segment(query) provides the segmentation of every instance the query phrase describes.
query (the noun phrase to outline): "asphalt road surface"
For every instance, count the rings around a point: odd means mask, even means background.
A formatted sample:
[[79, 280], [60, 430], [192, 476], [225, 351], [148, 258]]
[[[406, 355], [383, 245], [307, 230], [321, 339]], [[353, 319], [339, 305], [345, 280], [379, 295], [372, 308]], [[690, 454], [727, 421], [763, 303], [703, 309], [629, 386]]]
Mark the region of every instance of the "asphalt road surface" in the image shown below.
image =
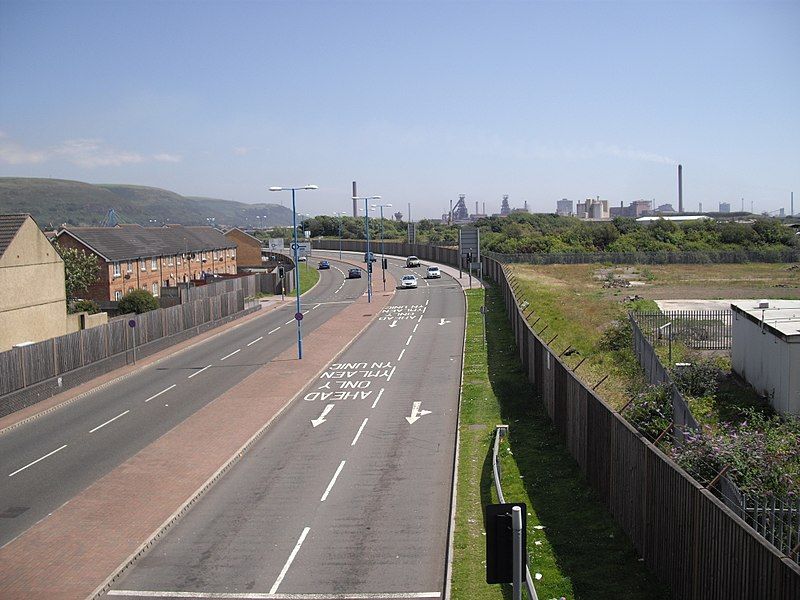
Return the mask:
[[[295, 303], [268, 312], [153, 365], [144, 368], [124, 379], [71, 404], [0, 434], [0, 546], [5, 545], [65, 502], [282, 352], [296, 343]], [[320, 282], [302, 298], [303, 331], [309, 333], [365, 292], [366, 279], [346, 280], [345, 276], [350, 265], [331, 260], [332, 269], [321, 272]]]
[[[446, 276], [439, 280], [419, 280], [420, 288], [399, 290], [377, 320], [313, 382], [238, 464], [142, 558], [118, 580], [108, 596], [136, 598], [241, 598], [344, 599], [441, 598], [444, 587], [465, 318], [464, 295], [454, 279]], [[425, 267], [403, 270], [391, 261], [396, 280], [411, 270], [421, 277]], [[376, 287], [383, 290], [378, 265]]]

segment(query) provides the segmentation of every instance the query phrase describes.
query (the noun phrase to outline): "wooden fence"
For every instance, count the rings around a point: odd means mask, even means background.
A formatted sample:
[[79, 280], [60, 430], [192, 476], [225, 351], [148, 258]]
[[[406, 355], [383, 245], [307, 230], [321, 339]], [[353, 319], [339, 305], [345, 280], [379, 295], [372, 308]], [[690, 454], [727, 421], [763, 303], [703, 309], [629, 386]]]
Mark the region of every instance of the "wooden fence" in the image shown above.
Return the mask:
[[800, 250], [787, 247], [778, 249], [752, 250], [741, 249], [726, 251], [689, 251], [669, 252], [665, 251], [647, 252], [615, 252], [569, 253], [504, 254], [486, 251], [485, 255], [502, 263], [557, 264], [589, 264], [600, 263], [623, 264], [674, 264], [743, 263], [752, 262], [775, 263], [788, 263], [800, 261]]
[[[521, 361], [538, 396], [529, 401], [542, 401], [556, 428], [589, 483], [629, 537], [650, 570], [671, 587], [674, 598], [687, 599], [749, 600], [754, 599], [795, 600], [800, 597], [800, 567], [769, 544], [741, 519], [640, 434], [577, 377], [530, 327], [520, 308], [503, 265], [492, 258], [483, 257], [483, 274], [498, 285], [503, 295]], [[457, 250], [417, 244], [386, 243], [386, 253], [397, 255], [416, 255], [423, 259], [458, 266]], [[343, 243], [344, 250], [365, 251], [365, 242], [348, 240]], [[338, 249], [339, 240], [315, 241], [315, 247], [333, 250]]]

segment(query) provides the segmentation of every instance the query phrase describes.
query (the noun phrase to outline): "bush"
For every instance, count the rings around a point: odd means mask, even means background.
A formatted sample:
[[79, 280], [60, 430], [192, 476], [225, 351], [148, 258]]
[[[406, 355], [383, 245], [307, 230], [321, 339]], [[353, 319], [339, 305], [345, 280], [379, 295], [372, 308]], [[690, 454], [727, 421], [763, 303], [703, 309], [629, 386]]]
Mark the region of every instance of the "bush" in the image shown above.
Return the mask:
[[86, 312], [90, 314], [95, 314], [100, 312], [100, 307], [95, 301], [91, 300], [76, 300], [71, 306], [71, 312], [73, 313]]
[[138, 289], [130, 292], [123, 296], [118, 305], [118, 310], [120, 314], [133, 313], [139, 314], [145, 312], [157, 309], [159, 308], [158, 300], [146, 290]]
[[632, 328], [629, 320], [626, 318], [615, 322], [603, 332], [598, 344], [600, 350], [611, 352], [617, 352], [632, 348], [633, 344]]
[[701, 359], [688, 366], [671, 369], [671, 376], [674, 382], [682, 393], [696, 398], [700, 398], [712, 395], [717, 391], [719, 379], [722, 375], [722, 371], [714, 361], [706, 359]]
[[671, 386], [666, 385], [651, 386], [635, 396], [625, 413], [625, 418], [652, 441], [668, 427], [673, 421], [672, 397]]

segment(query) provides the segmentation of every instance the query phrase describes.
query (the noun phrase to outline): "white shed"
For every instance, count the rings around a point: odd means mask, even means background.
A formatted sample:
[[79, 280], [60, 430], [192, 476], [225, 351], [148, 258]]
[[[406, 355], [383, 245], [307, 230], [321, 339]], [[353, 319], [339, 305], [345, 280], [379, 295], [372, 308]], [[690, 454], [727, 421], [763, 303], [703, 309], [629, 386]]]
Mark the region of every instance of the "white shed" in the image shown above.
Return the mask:
[[770, 300], [766, 301], [747, 301], [731, 304], [733, 316], [731, 361], [733, 370], [768, 399], [778, 413], [800, 415], [800, 300]]

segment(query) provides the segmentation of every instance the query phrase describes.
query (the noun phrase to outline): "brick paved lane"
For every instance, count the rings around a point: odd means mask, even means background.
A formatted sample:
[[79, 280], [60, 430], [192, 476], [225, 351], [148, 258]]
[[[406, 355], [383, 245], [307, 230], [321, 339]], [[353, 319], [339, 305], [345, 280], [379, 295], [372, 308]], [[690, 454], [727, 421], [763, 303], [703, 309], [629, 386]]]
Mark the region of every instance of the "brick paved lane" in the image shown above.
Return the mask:
[[[251, 374], [212, 401], [204, 404], [174, 427], [56, 509], [52, 514], [0, 549], [0, 598], [83, 598], [98, 586], [146, 540], [231, 457], [266, 425], [310, 379], [365, 327], [387, 297], [381, 295], [368, 307], [364, 295], [349, 304], [321, 304], [316, 310], [321, 316], [319, 326], [306, 336], [307, 347], [302, 361], [297, 361], [294, 332], [285, 351], [266, 364], [254, 363]], [[209, 389], [220, 375], [209, 369], [195, 379], [208, 375], [203, 385]], [[323, 306], [340, 306], [338, 314], [323, 313]], [[31, 467], [44, 466], [49, 458]], [[198, 395], [203, 389], [193, 388]]]
[[[233, 471], [114, 585], [108, 597], [147, 598], [243, 598], [341, 599], [442, 598], [445, 575], [465, 316], [463, 291], [449, 276], [411, 290], [399, 290], [379, 318], [349, 349], [326, 367]], [[391, 267], [396, 280], [408, 270]]]

